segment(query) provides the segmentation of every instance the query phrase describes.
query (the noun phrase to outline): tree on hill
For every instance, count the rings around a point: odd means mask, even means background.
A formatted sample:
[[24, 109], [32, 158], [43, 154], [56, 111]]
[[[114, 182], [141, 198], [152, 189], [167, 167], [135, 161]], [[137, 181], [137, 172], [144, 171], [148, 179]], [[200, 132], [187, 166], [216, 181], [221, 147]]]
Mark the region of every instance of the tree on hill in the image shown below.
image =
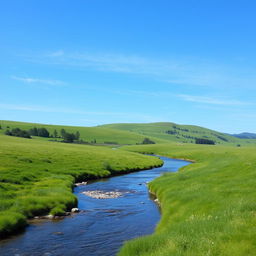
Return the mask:
[[47, 129], [45, 128], [38, 128], [38, 136], [43, 137], [49, 137], [50, 134], [49, 133]]
[[156, 143], [148, 138], [145, 138], [142, 143], [143, 144], [154, 144]]
[[38, 130], [35, 126], [33, 129], [32, 127], [29, 131], [30, 135], [34, 136], [38, 136]]
[[62, 138], [64, 138], [64, 137], [66, 133], [65, 129], [62, 128], [60, 132]]
[[56, 138], [58, 137], [58, 133], [56, 129], [55, 129], [53, 133], [53, 137]]
[[21, 137], [26, 138], [31, 138], [31, 137], [28, 131], [24, 130], [21, 130], [20, 128], [16, 128], [12, 129], [10, 132], [10, 130], [6, 130], [5, 134], [11, 136]]
[[196, 138], [195, 141], [196, 144], [204, 144], [215, 145], [215, 142], [213, 140], [201, 138]]
[[78, 130], [75, 135], [77, 141], [78, 139], [79, 141], [80, 135], [79, 131]]
[[45, 128], [37, 128], [35, 127], [33, 128], [28, 131], [30, 135], [35, 136], [44, 137], [48, 137], [50, 136], [49, 131]]
[[71, 133], [65, 133], [63, 138], [64, 140], [63, 141], [67, 143], [71, 143], [74, 142], [74, 141], [76, 138], [75, 134]]

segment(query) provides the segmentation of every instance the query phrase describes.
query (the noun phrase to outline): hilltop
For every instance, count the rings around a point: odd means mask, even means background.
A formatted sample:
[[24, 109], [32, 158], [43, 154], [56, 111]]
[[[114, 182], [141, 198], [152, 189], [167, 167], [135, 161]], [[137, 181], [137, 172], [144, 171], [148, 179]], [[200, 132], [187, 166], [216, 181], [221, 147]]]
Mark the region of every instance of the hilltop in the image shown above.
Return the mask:
[[[168, 143], [172, 142], [179, 143], [192, 143], [194, 144], [197, 139], [213, 140], [216, 144], [246, 145], [255, 144], [256, 142], [252, 136], [242, 137], [237, 137], [202, 127], [191, 125], [182, 125], [169, 122], [145, 123], [118, 123], [101, 125], [93, 127], [72, 126], [43, 124], [23, 122], [7, 121], [2, 120], [0, 123], [1, 126], [0, 133], [4, 133], [7, 129], [18, 128], [25, 130], [28, 130], [35, 127], [40, 128], [46, 128], [51, 135], [56, 131], [60, 135], [61, 129], [65, 129], [66, 132], [75, 133], [78, 131], [80, 134], [80, 139], [87, 143], [96, 144], [115, 144], [119, 145], [134, 144], [141, 144], [145, 138], [158, 144], [161, 143]], [[45, 139], [47, 138], [35, 137], [38, 139]]]
[[[52, 135], [55, 129], [60, 136], [61, 129], [65, 129], [68, 132], [73, 133], [80, 132], [80, 138], [85, 141], [89, 143], [93, 142], [95, 144], [118, 144], [122, 145], [127, 144], [140, 144], [145, 138], [144, 134], [140, 134], [123, 130], [114, 129], [106, 127], [88, 127], [74, 126], [54, 125], [34, 123], [10, 121], [0, 120], [1, 129], [0, 133], [2, 133], [8, 129], [19, 128], [24, 130], [28, 130], [34, 128], [34, 127], [39, 128], [46, 128]], [[166, 141], [160, 138], [152, 138], [149, 136], [151, 140], [153, 140], [157, 143], [163, 143]], [[44, 139], [43, 137], [39, 139]]]
[[146, 136], [150, 136], [170, 142], [195, 143], [196, 138], [202, 138], [209, 139], [214, 141], [218, 144], [243, 144], [256, 143], [250, 139], [246, 140], [242, 140], [239, 138], [234, 137], [230, 135], [209, 129], [198, 126], [188, 125], [181, 125], [169, 122], [158, 122], [156, 123], [126, 123], [110, 124], [99, 126], [98, 127], [132, 132]]
[[245, 132], [244, 133], [236, 134], [232, 134], [232, 136], [243, 139], [256, 139], [256, 134], [255, 133], [251, 133]]

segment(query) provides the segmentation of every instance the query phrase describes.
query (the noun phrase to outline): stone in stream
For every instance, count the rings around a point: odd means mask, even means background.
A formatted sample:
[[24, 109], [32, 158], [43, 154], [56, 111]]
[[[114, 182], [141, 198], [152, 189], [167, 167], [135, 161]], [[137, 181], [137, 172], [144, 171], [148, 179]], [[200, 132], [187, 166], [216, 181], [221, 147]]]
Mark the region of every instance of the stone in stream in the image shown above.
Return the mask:
[[61, 232], [54, 232], [51, 234], [58, 235], [63, 235], [65, 233]]
[[87, 182], [85, 180], [84, 182], [76, 183], [75, 182], [75, 186], [78, 186], [87, 185]]
[[73, 213], [78, 213], [80, 210], [77, 208], [72, 208], [71, 211]]
[[90, 197], [97, 199], [106, 199], [117, 198], [121, 196], [122, 196], [123, 193], [122, 193], [118, 191], [110, 191], [108, 192], [97, 190], [93, 191], [85, 191], [81, 193], [84, 194]]

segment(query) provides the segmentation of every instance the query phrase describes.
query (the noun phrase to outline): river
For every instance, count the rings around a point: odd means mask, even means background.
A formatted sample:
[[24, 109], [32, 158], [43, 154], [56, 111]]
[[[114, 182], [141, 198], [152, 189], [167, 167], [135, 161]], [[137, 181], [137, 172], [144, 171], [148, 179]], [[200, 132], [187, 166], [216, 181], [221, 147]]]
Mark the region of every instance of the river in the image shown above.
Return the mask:
[[[160, 218], [160, 209], [150, 196], [146, 184], [160, 175], [165, 172], [175, 172], [180, 168], [191, 163], [186, 161], [160, 157], [164, 162], [164, 166], [149, 170], [141, 171], [99, 180], [91, 182], [86, 185], [75, 187], [74, 192], [78, 198], [78, 207], [81, 211], [77, 213], [59, 220], [38, 220], [31, 222], [24, 233], [0, 241], [0, 256], [71, 256], [111, 256], [115, 255], [126, 240], [153, 233], [156, 225]], [[122, 197], [107, 199], [98, 199], [92, 198], [81, 193], [85, 191], [95, 191], [93, 190], [110, 191], [117, 191], [122, 193]]]

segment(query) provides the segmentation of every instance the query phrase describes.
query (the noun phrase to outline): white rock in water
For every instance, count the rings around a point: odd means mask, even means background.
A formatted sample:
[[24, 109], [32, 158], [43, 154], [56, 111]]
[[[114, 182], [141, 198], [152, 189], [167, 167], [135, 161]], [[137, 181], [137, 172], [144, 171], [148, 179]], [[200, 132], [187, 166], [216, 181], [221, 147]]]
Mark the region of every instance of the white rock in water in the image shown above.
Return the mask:
[[85, 181], [80, 183], [75, 183], [75, 186], [87, 185], [87, 182]]
[[116, 191], [112, 191], [106, 192], [98, 190], [94, 190], [96, 191], [87, 191], [81, 192], [84, 194], [90, 197], [98, 199], [106, 199], [117, 198], [121, 196], [122, 196], [123, 193]]
[[73, 213], [78, 213], [79, 211], [79, 209], [77, 208], [72, 208], [71, 211]]

